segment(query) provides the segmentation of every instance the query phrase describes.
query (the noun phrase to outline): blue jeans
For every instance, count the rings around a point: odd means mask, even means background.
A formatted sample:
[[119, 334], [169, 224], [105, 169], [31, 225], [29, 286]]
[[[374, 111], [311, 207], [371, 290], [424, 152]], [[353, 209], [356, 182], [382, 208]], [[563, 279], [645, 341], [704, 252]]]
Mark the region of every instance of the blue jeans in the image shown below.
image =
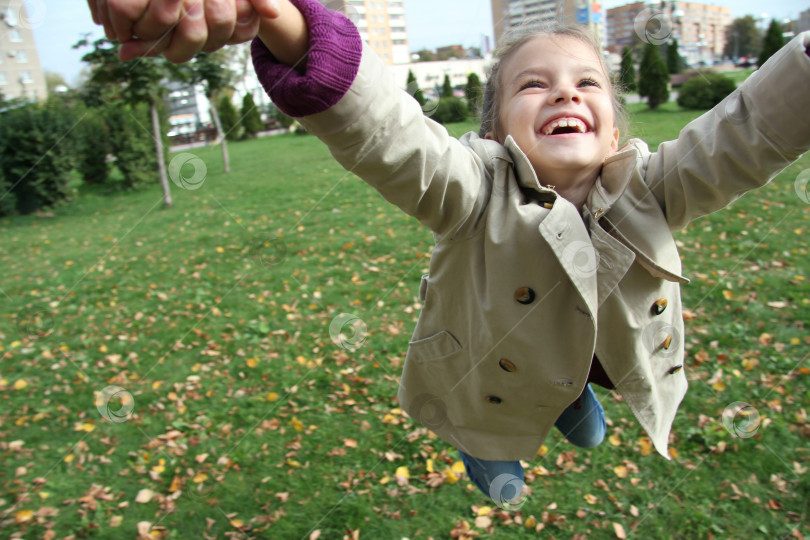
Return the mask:
[[[519, 461], [491, 461], [475, 458], [459, 450], [468, 476], [478, 488], [500, 506], [518, 508], [521, 503], [519, 498], [524, 482], [524, 473]], [[554, 424], [572, 444], [585, 448], [595, 447], [601, 443], [607, 430], [603, 408], [590, 386], [586, 385], [585, 389], [578, 399], [566, 408]]]

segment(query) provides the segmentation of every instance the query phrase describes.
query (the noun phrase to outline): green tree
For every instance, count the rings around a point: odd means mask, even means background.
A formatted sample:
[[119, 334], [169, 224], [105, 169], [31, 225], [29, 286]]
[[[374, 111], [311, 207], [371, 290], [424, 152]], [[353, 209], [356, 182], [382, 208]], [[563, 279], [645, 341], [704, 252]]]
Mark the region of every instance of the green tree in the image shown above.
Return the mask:
[[[103, 113], [103, 109], [95, 108], [86, 110], [82, 120], [76, 127], [78, 137], [77, 168], [86, 184], [105, 184], [109, 178], [110, 169], [107, 159], [108, 155], [112, 150], [111, 143], [111, 134]], [[130, 139], [132, 134], [126, 134], [125, 138]]]
[[408, 93], [414, 97], [421, 107], [424, 107], [426, 103], [426, 100], [421, 90], [418, 85], [417, 79], [411, 70], [409, 70], [408, 75], [406, 88]]
[[647, 44], [644, 49], [644, 53], [639, 68], [638, 91], [639, 95], [646, 98], [650, 108], [655, 109], [662, 103], [668, 102], [669, 96], [669, 91], [668, 87], [669, 79], [669, 74], [666, 66], [656, 46], [652, 44]]
[[445, 98], [453, 97], [453, 88], [450, 81], [449, 75], [446, 74], [443, 83], [440, 95], [440, 97]]
[[225, 89], [229, 87], [233, 78], [233, 71], [228, 68], [228, 59], [223, 48], [213, 53], [203, 52], [198, 53], [191, 64], [192, 77], [192, 83], [200, 83], [204, 85], [205, 93], [210, 105], [210, 111], [217, 133], [217, 139], [221, 144], [225, 174], [230, 172], [230, 164], [227, 141], [218, 112], [218, 107], [214, 106], [216, 99]]
[[761, 49], [762, 37], [755, 20], [752, 15], [746, 15], [745, 17], [734, 19], [731, 25], [726, 28], [726, 40], [723, 55], [730, 58], [747, 57], [757, 55]]
[[776, 20], [772, 20], [766, 32], [763, 42], [762, 48], [758, 58], [758, 64], [760, 67], [772, 56], [781, 49], [784, 45], [783, 30], [780, 24]]
[[217, 104], [218, 113], [226, 139], [232, 141], [240, 139], [240, 120], [236, 109], [233, 104], [230, 96], [226, 95], [222, 95]]
[[683, 62], [678, 50], [679, 48], [677, 39], [673, 38], [672, 42], [667, 45], [666, 54], [666, 64], [669, 74], [681, 73], [683, 66]]
[[465, 96], [470, 111], [472, 111], [477, 115], [480, 108], [483, 95], [483, 89], [481, 81], [476, 73], [470, 73], [465, 88]]
[[262, 121], [261, 116], [250, 93], [244, 95], [241, 112], [241, 120], [244, 131], [243, 137], [247, 138], [255, 138], [257, 133], [263, 129], [264, 125]]
[[435, 52], [427, 49], [422, 49], [417, 52], [419, 62], [433, 61], [437, 60]]
[[138, 188], [154, 180], [154, 172], [158, 165], [154, 144], [150, 137], [133, 136], [133, 133], [143, 132], [143, 126], [149, 123], [151, 106], [146, 103], [138, 103], [132, 104], [121, 101], [109, 103], [102, 111], [109, 136], [109, 151], [115, 158], [115, 165], [122, 174], [124, 187], [128, 189]]
[[31, 103], [9, 107], [0, 117], [0, 167], [6, 188], [0, 195], [0, 205], [5, 213], [16, 211], [26, 214], [66, 199], [69, 195], [70, 172], [74, 165], [75, 137], [70, 136], [77, 119], [73, 111], [58, 100], [49, 100], [42, 104]]
[[51, 95], [64, 88], [69, 88], [62, 75], [58, 73], [49, 71], [44, 72], [45, 77], [46, 87], [48, 95]]
[[636, 78], [633, 55], [630, 47], [625, 46], [622, 51], [622, 57], [619, 75], [619, 84], [622, 92], [633, 93], [636, 89]]
[[155, 155], [155, 161], [164, 196], [164, 204], [167, 208], [173, 206], [166, 168], [166, 155], [163, 130], [161, 126], [159, 106], [165, 97], [166, 88], [163, 83], [165, 79], [182, 80], [187, 69], [173, 65], [162, 57], [140, 58], [123, 63], [117, 56], [117, 46], [103, 37], [91, 43], [86, 39], [79, 41], [73, 48], [92, 47], [91, 51], [81, 58], [91, 67], [88, 84], [99, 88], [98, 95], [121, 100], [130, 105], [148, 104]]

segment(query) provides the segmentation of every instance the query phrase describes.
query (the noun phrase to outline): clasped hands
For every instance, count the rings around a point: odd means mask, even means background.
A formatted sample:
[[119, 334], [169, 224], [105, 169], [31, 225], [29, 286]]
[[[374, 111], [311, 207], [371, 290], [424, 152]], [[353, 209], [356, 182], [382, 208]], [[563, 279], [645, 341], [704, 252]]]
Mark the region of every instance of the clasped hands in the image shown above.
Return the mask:
[[120, 41], [119, 57], [124, 61], [144, 56], [164, 55], [170, 62], [179, 63], [187, 61], [200, 51], [212, 52], [226, 45], [249, 41], [257, 35], [261, 18], [276, 18], [279, 14], [278, 0], [87, 0], [94, 22], [103, 26], [108, 39]]

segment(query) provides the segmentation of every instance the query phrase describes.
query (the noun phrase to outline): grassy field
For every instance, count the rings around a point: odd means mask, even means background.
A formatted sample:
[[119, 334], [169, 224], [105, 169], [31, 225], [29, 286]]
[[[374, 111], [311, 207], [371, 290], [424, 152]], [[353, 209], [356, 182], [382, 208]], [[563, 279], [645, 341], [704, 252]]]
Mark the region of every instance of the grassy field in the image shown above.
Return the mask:
[[[810, 168], [810, 156], [790, 166], [772, 184], [677, 234], [690, 284], [684, 287], [690, 389], [673, 426], [671, 462], [657, 455], [619, 396], [598, 390], [609, 419], [608, 440], [594, 450], [575, 449], [554, 432], [535, 461], [525, 464], [532, 495], [520, 510], [511, 514], [494, 507], [461, 475], [456, 452], [403, 414], [396, 401], [397, 384], [408, 340], [420, 310], [417, 294], [420, 275], [428, 270], [432, 235], [392, 207], [361, 181], [339, 168], [322, 145], [310, 136], [285, 135], [230, 145], [233, 171], [224, 175], [218, 148], [201, 149], [180, 171], [188, 178], [199, 172], [197, 189], [173, 188], [175, 208], [163, 210], [158, 186], [131, 193], [86, 190], [50, 218], [29, 216], [0, 220], [0, 358], [0, 538], [250, 538], [270, 539], [533, 538], [801, 538], [809, 535], [810, 399], [810, 295], [807, 238], [810, 227], [810, 207], [793, 189], [798, 174]], [[655, 113], [632, 107], [633, 133], [656, 147], [697, 114], [668, 105]], [[734, 438], [722, 422], [722, 412], [736, 402], [749, 403], [759, 415], [752, 437]], [[456, 135], [475, 127], [469, 124], [451, 126]]]

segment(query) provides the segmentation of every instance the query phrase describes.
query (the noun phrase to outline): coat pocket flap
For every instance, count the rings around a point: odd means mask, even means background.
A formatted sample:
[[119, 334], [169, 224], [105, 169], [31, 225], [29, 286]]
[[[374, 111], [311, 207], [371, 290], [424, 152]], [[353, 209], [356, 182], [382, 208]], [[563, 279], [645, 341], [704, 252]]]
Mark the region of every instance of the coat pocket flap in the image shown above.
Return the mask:
[[[607, 219], [603, 218], [600, 222], [607, 231], [635, 253], [637, 262], [655, 277], [678, 283], [685, 284], [690, 283], [689, 279], [681, 275], [679, 271], [674, 268], [667, 268], [663, 262], [657, 261], [644, 250], [636, 245], [625, 235]], [[678, 257], [677, 251], [673, 243], [670, 255], [673, 257]], [[666, 241], [671, 242], [670, 238], [662, 240], [662, 242]]]
[[442, 358], [450, 355], [462, 350], [463, 348], [457, 339], [448, 330], [443, 330], [435, 334], [426, 338], [411, 341], [409, 345], [409, 354], [415, 360], [419, 362], [429, 361]]

